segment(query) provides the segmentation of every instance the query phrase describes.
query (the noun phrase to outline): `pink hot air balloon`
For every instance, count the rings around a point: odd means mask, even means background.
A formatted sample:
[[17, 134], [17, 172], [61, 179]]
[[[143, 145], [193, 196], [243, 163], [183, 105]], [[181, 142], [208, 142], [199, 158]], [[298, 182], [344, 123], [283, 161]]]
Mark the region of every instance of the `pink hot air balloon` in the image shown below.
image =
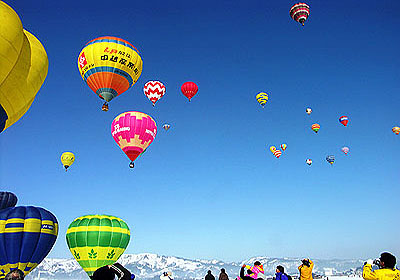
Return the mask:
[[347, 147], [343, 147], [342, 146], [341, 151], [347, 155], [349, 151], [349, 148]]
[[130, 167], [133, 168], [135, 159], [146, 150], [155, 138], [157, 131], [157, 127], [155, 122], [149, 115], [139, 112], [132, 111], [130, 112], [126, 112], [119, 115], [113, 120], [111, 128], [112, 135], [114, 139], [119, 146], [128, 157], [131, 160]]

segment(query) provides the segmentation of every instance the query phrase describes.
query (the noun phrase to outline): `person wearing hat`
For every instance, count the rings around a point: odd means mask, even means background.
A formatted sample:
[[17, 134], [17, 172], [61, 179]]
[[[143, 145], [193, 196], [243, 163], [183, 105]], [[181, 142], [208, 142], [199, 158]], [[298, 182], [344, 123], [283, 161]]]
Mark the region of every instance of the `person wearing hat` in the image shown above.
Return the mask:
[[[395, 268], [396, 262], [396, 257], [391, 254], [387, 252], [381, 254], [379, 259], [374, 260], [370, 259], [364, 263], [363, 270], [363, 275], [362, 275], [365, 280], [389, 280], [400, 279], [400, 271]], [[380, 268], [373, 271], [372, 269], [372, 265], [376, 265]]]
[[116, 276], [118, 280], [129, 280], [134, 279], [129, 271], [120, 264], [116, 263], [112, 265], [107, 265], [100, 268], [96, 270], [90, 278], [93, 280], [114, 280]]
[[302, 263], [298, 268], [300, 275], [300, 280], [313, 280], [312, 276], [312, 272], [314, 265], [314, 264], [311, 260], [307, 258], [302, 260]]

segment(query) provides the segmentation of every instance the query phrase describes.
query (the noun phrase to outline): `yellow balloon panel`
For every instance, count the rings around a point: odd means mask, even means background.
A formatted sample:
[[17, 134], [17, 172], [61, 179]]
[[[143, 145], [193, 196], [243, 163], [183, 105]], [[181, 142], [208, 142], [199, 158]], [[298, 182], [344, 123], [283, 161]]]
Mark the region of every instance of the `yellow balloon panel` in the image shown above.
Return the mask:
[[15, 64], [19, 56], [22, 46], [24, 38], [23, 27], [20, 19], [15, 11], [9, 6], [5, 2], [0, 1], [0, 65], [0, 85], [4, 80], [8, 74]]
[[142, 72], [142, 60], [137, 50], [133, 45], [126, 41], [116, 37], [101, 37], [93, 40], [88, 43], [81, 52], [78, 58], [78, 68], [83, 79], [94, 92], [102, 99], [109, 101], [124, 92], [136, 83]]
[[[46, 52], [44, 48], [38, 39], [26, 30], [24, 30], [22, 48], [18, 59], [10, 73], [0, 86], [0, 109], [3, 109], [6, 115], [4, 130], [13, 124], [27, 112], [47, 75], [48, 69], [48, 60]], [[4, 117], [0, 116], [0, 126], [2, 118]]]

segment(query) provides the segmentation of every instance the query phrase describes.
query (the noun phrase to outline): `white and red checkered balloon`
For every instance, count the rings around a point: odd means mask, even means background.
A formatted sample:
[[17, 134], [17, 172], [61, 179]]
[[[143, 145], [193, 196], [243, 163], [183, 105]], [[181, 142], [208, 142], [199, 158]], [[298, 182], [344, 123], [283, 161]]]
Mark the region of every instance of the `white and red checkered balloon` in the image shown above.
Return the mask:
[[154, 107], [155, 105], [155, 103], [164, 95], [166, 91], [166, 86], [165, 88], [164, 84], [159, 81], [150, 81], [145, 84], [143, 89], [144, 91], [144, 93], [153, 104]]

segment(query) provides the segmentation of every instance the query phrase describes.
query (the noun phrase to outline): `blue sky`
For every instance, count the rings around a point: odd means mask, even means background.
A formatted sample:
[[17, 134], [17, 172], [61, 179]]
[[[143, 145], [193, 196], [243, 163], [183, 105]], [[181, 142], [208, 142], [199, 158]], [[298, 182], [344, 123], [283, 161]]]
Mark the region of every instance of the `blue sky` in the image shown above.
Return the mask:
[[[148, 252], [192, 258], [217, 258], [225, 260], [240, 260], [255, 255], [322, 258], [373, 258], [386, 249], [400, 257], [399, 219], [400, 138], [390, 131], [394, 125], [399, 126], [400, 80], [398, 51], [400, 19], [398, 15], [400, 1], [309, 1], [311, 14], [304, 28], [289, 17], [292, 1], [119, 1], [19, 1], [5, 1], [17, 11], [25, 28], [41, 40], [49, 56], [49, 73], [31, 108], [23, 118], [0, 135], [0, 187], [18, 194], [20, 205], [42, 206], [56, 215], [60, 224], [59, 236], [50, 257], [72, 257], [65, 242], [66, 228], [77, 217], [92, 213], [115, 215], [125, 220], [131, 228], [131, 242], [126, 253]], [[125, 93], [110, 102], [110, 111], [105, 113], [100, 110], [102, 102], [82, 80], [77, 68], [77, 57], [86, 42], [103, 35], [117, 36], [129, 41], [139, 49], [143, 60], [143, 72], [137, 83]], [[159, 130], [155, 140], [144, 155], [138, 159], [134, 170], [128, 169], [129, 161], [111, 137], [110, 128], [114, 116], [129, 110], [137, 110], [149, 114], [156, 120]], [[161, 80], [167, 87], [167, 94], [154, 107], [141, 91], [147, 80]], [[190, 104], [180, 92], [180, 85], [186, 81], [195, 81], [200, 88]], [[59, 156], [65, 151], [74, 151], [77, 159], [68, 173], [63, 172]], [[269, 152], [268, 146], [288, 143], [287, 151], [278, 160]], [[253, 98], [260, 91], [267, 91], [271, 99], [263, 110]], [[337, 120], [342, 114], [350, 117], [349, 125], [345, 128]], [[315, 121], [322, 125], [319, 134], [312, 133], [310, 127]], [[337, 157], [332, 167], [324, 159], [330, 153]], [[345, 145], [351, 148], [346, 157], [339, 149]], [[172, 124], [168, 133], [161, 129], [164, 122]], [[311, 167], [305, 164], [306, 157], [314, 160]], [[314, 110], [310, 116], [304, 113], [307, 106]]]

